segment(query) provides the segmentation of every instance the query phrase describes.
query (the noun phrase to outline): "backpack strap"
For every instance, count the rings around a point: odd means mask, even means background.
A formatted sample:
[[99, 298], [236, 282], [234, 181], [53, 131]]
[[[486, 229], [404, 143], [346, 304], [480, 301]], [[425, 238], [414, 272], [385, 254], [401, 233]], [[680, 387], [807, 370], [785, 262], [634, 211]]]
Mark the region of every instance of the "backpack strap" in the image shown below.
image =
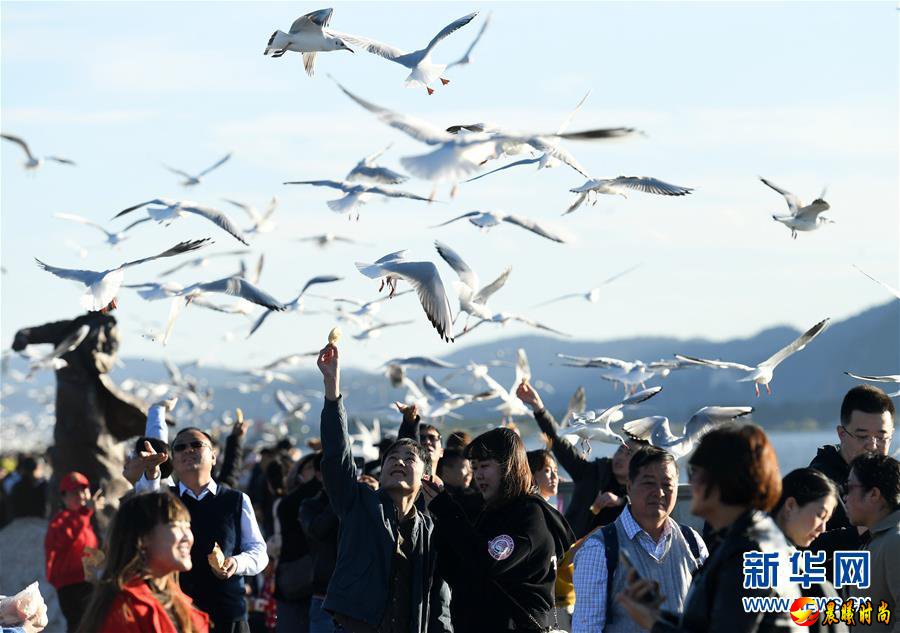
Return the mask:
[[679, 523], [678, 525], [683, 536], [686, 541], [695, 560], [699, 562], [700, 554], [700, 548], [695, 533], [689, 526]]
[[605, 558], [607, 574], [606, 594], [606, 624], [608, 625], [611, 619], [613, 598], [612, 589], [613, 577], [619, 561], [619, 549], [618, 536], [615, 523], [610, 523], [601, 528], [604, 541]]

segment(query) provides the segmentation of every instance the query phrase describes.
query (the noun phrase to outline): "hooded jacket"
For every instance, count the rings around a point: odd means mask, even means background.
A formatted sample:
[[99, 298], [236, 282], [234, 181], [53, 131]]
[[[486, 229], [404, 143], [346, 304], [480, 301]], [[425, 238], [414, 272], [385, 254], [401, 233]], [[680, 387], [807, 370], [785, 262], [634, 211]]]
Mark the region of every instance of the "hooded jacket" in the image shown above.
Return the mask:
[[487, 631], [536, 630], [553, 624], [554, 587], [557, 563], [575, 539], [571, 529], [561, 514], [539, 497], [532, 495], [520, 496], [496, 507], [485, 507], [482, 498], [465, 498], [465, 509], [458, 498], [444, 492], [433, 499], [428, 508], [435, 519], [439, 550], [439, 568], [452, 589], [451, 611], [455, 631]]

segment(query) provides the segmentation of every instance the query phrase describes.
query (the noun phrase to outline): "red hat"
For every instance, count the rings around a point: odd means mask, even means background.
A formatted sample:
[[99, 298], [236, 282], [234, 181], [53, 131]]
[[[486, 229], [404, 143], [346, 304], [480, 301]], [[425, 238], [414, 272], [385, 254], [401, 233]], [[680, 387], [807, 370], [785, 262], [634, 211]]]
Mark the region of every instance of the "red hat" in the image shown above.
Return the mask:
[[90, 484], [88, 478], [80, 472], [72, 471], [65, 475], [60, 482], [60, 491], [64, 493], [77, 490], [83, 488], [89, 488]]

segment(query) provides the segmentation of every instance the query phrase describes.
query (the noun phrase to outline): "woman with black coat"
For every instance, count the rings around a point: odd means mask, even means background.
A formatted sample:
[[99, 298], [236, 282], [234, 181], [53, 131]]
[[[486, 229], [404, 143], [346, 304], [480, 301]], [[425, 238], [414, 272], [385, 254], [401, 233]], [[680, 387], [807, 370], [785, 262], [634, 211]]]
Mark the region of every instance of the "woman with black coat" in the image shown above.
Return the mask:
[[472, 461], [476, 487], [481, 494], [466, 497], [452, 496], [443, 490], [439, 479], [429, 477], [424, 488], [431, 514], [435, 521], [439, 550], [439, 570], [452, 589], [451, 612], [455, 631], [540, 631], [554, 626], [554, 587], [557, 563], [574, 540], [574, 535], [562, 515], [536, 495], [529, 494], [531, 478], [524, 446], [520, 438], [511, 429], [497, 428], [478, 436], [466, 449], [466, 457]]

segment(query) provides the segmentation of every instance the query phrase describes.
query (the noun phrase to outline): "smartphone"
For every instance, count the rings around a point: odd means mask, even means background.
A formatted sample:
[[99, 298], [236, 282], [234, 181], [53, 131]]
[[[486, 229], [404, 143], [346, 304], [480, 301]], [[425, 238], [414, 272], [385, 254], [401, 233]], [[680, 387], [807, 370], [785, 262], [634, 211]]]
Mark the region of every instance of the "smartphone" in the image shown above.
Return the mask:
[[[619, 549], [619, 558], [620, 564], [627, 575], [633, 570], [639, 581], [643, 579], [637, 570], [629, 553], [623, 549]], [[644, 593], [639, 601], [646, 604], [654, 604], [657, 602], [658, 590], [658, 584], [656, 589]]]

